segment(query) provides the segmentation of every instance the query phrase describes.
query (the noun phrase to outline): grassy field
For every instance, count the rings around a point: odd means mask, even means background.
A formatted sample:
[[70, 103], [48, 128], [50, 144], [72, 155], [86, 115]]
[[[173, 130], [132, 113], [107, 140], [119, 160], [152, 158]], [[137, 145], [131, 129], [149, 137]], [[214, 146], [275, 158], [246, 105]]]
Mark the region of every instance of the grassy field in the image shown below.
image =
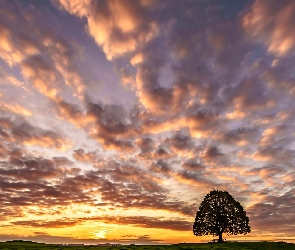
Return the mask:
[[193, 249], [205, 250], [209, 249], [218, 250], [234, 250], [238, 249], [243, 250], [295, 250], [295, 244], [286, 243], [264, 242], [238, 242], [216, 243], [192, 244], [161, 245], [154, 245], [150, 246], [140, 245], [123, 245], [114, 247], [108, 246], [65, 246], [45, 244], [41, 243], [23, 242], [0, 242], [0, 250], [39, 250], [37, 249], [45, 250], [95, 250], [108, 250], [112, 249], [117, 250], [195, 250]]

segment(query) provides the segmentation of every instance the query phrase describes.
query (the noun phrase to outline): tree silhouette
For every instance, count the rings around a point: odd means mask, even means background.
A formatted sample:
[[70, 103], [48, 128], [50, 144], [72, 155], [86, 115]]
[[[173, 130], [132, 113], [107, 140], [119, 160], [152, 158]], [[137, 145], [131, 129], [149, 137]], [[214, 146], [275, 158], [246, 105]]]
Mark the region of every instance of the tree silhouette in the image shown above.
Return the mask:
[[208, 235], [219, 236], [218, 242], [222, 242], [222, 234], [225, 233], [228, 235], [246, 234], [251, 231], [249, 224], [249, 219], [246, 215], [246, 213], [241, 205], [226, 191], [214, 190], [207, 194], [202, 202], [196, 215], [195, 222], [193, 226], [193, 233], [197, 236]]

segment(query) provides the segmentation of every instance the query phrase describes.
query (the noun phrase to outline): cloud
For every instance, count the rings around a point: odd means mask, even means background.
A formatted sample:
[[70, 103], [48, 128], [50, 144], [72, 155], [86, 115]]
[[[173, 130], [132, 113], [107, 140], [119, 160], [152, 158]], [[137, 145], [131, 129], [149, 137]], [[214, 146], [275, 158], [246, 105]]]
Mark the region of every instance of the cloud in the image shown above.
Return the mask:
[[1, 103], [0, 101], [0, 109], [2, 109], [7, 110], [19, 115], [30, 116], [32, 115], [32, 112], [16, 103], [15, 104], [11, 104]]
[[6, 125], [1, 130], [1, 137], [6, 141], [12, 143], [20, 143], [27, 146], [36, 146], [34, 145], [50, 148], [55, 148], [58, 150], [64, 151], [68, 149], [71, 145], [69, 141], [58, 133], [51, 130], [45, 130], [41, 128], [32, 125], [26, 121], [22, 119], [11, 119], [3, 117], [1, 123]]
[[143, 16], [148, 13], [148, 9], [151, 4], [147, 4], [143, 1], [139, 1], [135, 3], [132, 1], [125, 1], [124, 3], [115, 0], [111, 1], [103, 1], [99, 2], [93, 1], [73, 1], [59, 0], [60, 5], [69, 12], [87, 20], [87, 28], [90, 35], [94, 38], [98, 45], [102, 47], [108, 59], [127, 53], [133, 52], [144, 43], [149, 42], [157, 31], [156, 23], [151, 20], [151, 22], [145, 22]]
[[161, 228], [179, 231], [189, 231], [191, 227], [190, 222], [185, 221], [178, 218], [172, 218], [169, 220], [167, 220], [163, 218], [159, 218], [144, 216], [132, 216], [128, 217], [102, 217], [101, 219], [108, 223], [113, 223], [121, 225], [133, 225], [138, 227], [149, 228]]
[[251, 227], [255, 230], [261, 231], [262, 230], [266, 233], [280, 232], [281, 235], [292, 235], [294, 231], [294, 221], [295, 219], [293, 211], [294, 203], [294, 190], [292, 189], [280, 195], [272, 195], [269, 191], [262, 202], [257, 203], [253, 205], [248, 208], [247, 213], [250, 217]]
[[[76, 96], [80, 96], [84, 89], [82, 82], [82, 77], [76, 64], [77, 54], [79, 54], [79, 48], [71, 41], [66, 39], [62, 36], [54, 34], [53, 29], [47, 28], [45, 18], [33, 4], [29, 5], [21, 3], [12, 0], [9, 4], [3, 5], [1, 8], [10, 19], [0, 18], [0, 25], [1, 35], [0, 39], [5, 45], [1, 47], [0, 56], [10, 67], [17, 67], [20, 71], [25, 80], [27, 80], [43, 95], [49, 98], [55, 102], [60, 94], [62, 89], [66, 89], [69, 86]], [[36, 27], [34, 29], [28, 28], [32, 26]]]
[[223, 154], [217, 146], [209, 146], [204, 152], [203, 157], [206, 158], [210, 159], [218, 157], [223, 155]]
[[132, 111], [128, 111], [123, 107], [119, 105], [104, 105], [100, 103], [94, 103], [88, 100], [87, 105], [87, 115], [93, 118], [94, 122], [94, 126], [90, 136], [95, 139], [99, 142], [106, 148], [110, 150], [129, 151], [134, 151], [134, 148], [132, 136], [137, 135], [139, 131], [140, 127], [137, 120]]
[[[79, 218], [70, 220], [67, 218], [57, 221], [56, 220], [50, 221], [30, 220], [32, 221], [15, 221], [10, 223], [15, 225], [19, 225], [29, 227], [40, 228], [38, 227], [47, 228], [51, 228], [68, 227], [76, 225], [90, 220], [93, 221], [99, 221], [108, 224], [126, 225], [144, 228], [160, 228], [178, 231], [189, 231], [191, 227], [190, 222], [183, 220], [179, 218], [172, 218], [168, 220], [161, 217], [137, 216], [128, 216], [130, 217], [124, 216], [109, 216], [105, 216], [93, 217]], [[146, 240], [148, 239], [147, 235], [146, 237], [140, 237], [141, 241], [142, 239]]]
[[[97, 166], [97, 155], [93, 152], [86, 153], [83, 149], [76, 150], [73, 155], [77, 160], [84, 161], [92, 161], [99, 170], [91, 171], [80, 171], [78, 168], [72, 167], [72, 162], [66, 158], [61, 157], [57, 157], [50, 159], [39, 157], [35, 157], [24, 151], [19, 151], [13, 148], [13, 143], [9, 147], [2, 145], [5, 160], [1, 163], [0, 176], [1, 176], [0, 187], [7, 197], [3, 201], [5, 206], [30, 206], [37, 203], [41, 206], [53, 206], [60, 205], [64, 206], [74, 203], [83, 203], [109, 205], [123, 207], [132, 207], [146, 209], [165, 210], [187, 214], [192, 212], [188, 206], [177, 200], [170, 201], [167, 190], [158, 184], [158, 179], [149, 173], [129, 163], [118, 162], [106, 161], [105, 166]], [[43, 137], [37, 139], [39, 134], [43, 134], [58, 135], [52, 132], [49, 133], [44, 130], [35, 127], [23, 121], [2, 118], [1, 123], [3, 128], [10, 133], [20, 141], [24, 141], [31, 137], [36, 138], [36, 141], [40, 141]], [[101, 200], [99, 203], [96, 196], [99, 195]], [[164, 151], [157, 152], [161, 155]], [[1, 133], [5, 136], [5, 132]], [[137, 176], [141, 176], [140, 180]]]
[[[39, 214], [42, 207], [53, 207], [57, 205], [65, 206], [74, 203], [91, 203], [94, 199], [91, 194], [78, 188], [75, 182], [70, 182], [74, 178], [79, 179], [80, 169], [74, 167], [72, 162], [68, 159], [64, 157], [54, 157], [50, 159], [41, 157], [36, 157], [28, 152], [7, 148], [5, 157], [0, 164], [0, 187], [3, 195], [1, 198], [0, 202], [3, 209], [1, 212], [3, 216], [16, 217], [21, 216], [23, 211], [24, 211], [31, 206], [38, 206]], [[18, 208], [15, 213], [7, 208], [12, 207]], [[33, 207], [31, 213], [35, 210]]]
[[[214, 66], [214, 53], [209, 54], [204, 53], [211, 50], [218, 53], [218, 58], [216, 64], [224, 63], [224, 58], [232, 52], [241, 58], [244, 52], [243, 43], [239, 44], [241, 34], [237, 33], [234, 37], [226, 36], [228, 30], [235, 26], [234, 22], [222, 22], [218, 18], [205, 20], [200, 27], [194, 19], [204, 10], [191, 2], [183, 3], [179, 6], [176, 2], [171, 3], [163, 2], [152, 2], [148, 4], [144, 1], [139, 1], [135, 4], [131, 1], [115, 1], [103, 1], [99, 3], [92, 1], [59, 1], [61, 7], [65, 9], [70, 13], [86, 19], [88, 32], [95, 40], [99, 47], [103, 49], [108, 59], [114, 61], [118, 58], [125, 57], [137, 70], [135, 75], [137, 94], [141, 103], [148, 109], [155, 113], [162, 114], [170, 109], [177, 110], [183, 104], [192, 101], [199, 103], [211, 101], [219, 89], [212, 73], [218, 70], [219, 65]], [[170, 70], [174, 76], [170, 84], [174, 87], [164, 87], [160, 79], [161, 74], [165, 74], [165, 70]], [[201, 33], [206, 29], [209, 35], [208, 41], [200, 42]], [[231, 49], [225, 45], [232, 42], [237, 45]], [[196, 57], [201, 61], [197, 66], [193, 66]], [[214, 11], [214, 7], [208, 5], [208, 10], [217, 15]], [[176, 21], [181, 16], [182, 24]], [[219, 25], [219, 29], [215, 29], [215, 23]], [[123, 67], [120, 72], [128, 72]], [[162, 15], [169, 12], [174, 15]], [[238, 61], [240, 59], [231, 57], [231, 59]], [[234, 62], [228, 68], [235, 67]], [[184, 39], [189, 35], [191, 39]], [[226, 48], [226, 52], [223, 52], [222, 48]], [[195, 35], [190, 36], [193, 30]], [[164, 33], [158, 32], [165, 29]]]
[[269, 1], [266, 5], [265, 1], [257, 0], [252, 4], [250, 11], [246, 13], [243, 19], [243, 25], [246, 31], [252, 36], [263, 42], [266, 46], [269, 51], [279, 56], [287, 55], [286, 54], [293, 51], [295, 42], [294, 38], [291, 34], [294, 29], [294, 17], [293, 13], [295, 8], [295, 5], [293, 1], [283, 1], [285, 2]]
[[153, 159], [160, 159], [167, 158], [171, 157], [171, 155], [165, 148], [161, 147], [158, 148], [152, 153]]
[[[260, 186], [263, 182], [269, 187], [276, 185], [277, 185], [278, 189], [279, 187], [283, 188], [287, 182], [288, 178], [290, 182], [290, 180], [288, 177], [292, 172], [283, 166], [281, 165], [269, 164], [267, 164], [259, 168], [254, 168], [250, 170], [244, 170], [242, 173], [243, 176], [249, 176], [254, 177], [257, 182], [257, 178], [260, 182]], [[284, 183], [278, 184], [282, 179], [286, 179]]]
[[164, 240], [158, 239], [151, 238], [151, 236], [149, 235], [139, 235], [141, 236], [133, 235], [122, 235], [120, 240], [123, 241], [135, 241], [152, 242], [160, 242]]
[[270, 147], [273, 145], [275, 145], [279, 147], [281, 146], [288, 147], [291, 143], [289, 135], [290, 135], [291, 131], [289, 126], [283, 123], [282, 124], [274, 126], [274, 127], [269, 126], [264, 132], [261, 139], [259, 144], [260, 144], [261, 147]]
[[49, 83], [54, 83], [58, 81], [58, 80], [55, 69], [40, 56], [42, 55], [38, 55], [33, 57], [23, 63], [23, 68], [22, 72], [25, 77], [28, 78], [41, 93], [53, 99], [55, 98], [58, 91], [57, 86], [53, 86]]
[[15, 98], [17, 95], [24, 92], [29, 95], [31, 94], [30, 90], [28, 88], [27, 84], [23, 82], [18, 79], [6, 69], [5, 68], [0, 66], [0, 85], [1, 91], [0, 98], [0, 109], [4, 113], [9, 113], [26, 116], [32, 116], [33, 114], [29, 107], [28, 103], [24, 101], [19, 98]]
[[[109, 162], [108, 167], [93, 171], [85, 171], [72, 167], [72, 162], [63, 158], [50, 159], [27, 157], [16, 158], [10, 157], [8, 161], [1, 163], [0, 176], [0, 186], [6, 197], [2, 201], [4, 206], [30, 206], [36, 204], [43, 206], [53, 206], [60, 205], [64, 206], [76, 203], [82, 203], [91, 205], [100, 204], [101, 206], [108, 205], [115, 207], [129, 207], [143, 209], [163, 210], [186, 214], [192, 211], [188, 204], [184, 204], [178, 200], [170, 201], [167, 190], [160, 186], [149, 173], [132, 166], [125, 165], [121, 165]], [[140, 180], [137, 176], [141, 176]]]
[[[1, 36], [0, 40], [3, 45], [0, 51], [0, 57], [3, 59], [11, 66], [15, 63], [19, 63], [27, 56], [33, 55], [39, 52], [35, 45], [33, 40], [28, 37], [24, 36], [22, 32], [18, 39], [15, 41], [12, 28], [7, 19], [1, 18], [0, 23]], [[16, 7], [15, 3], [11, 3], [5, 6], [3, 10], [5, 9], [7, 15], [11, 17], [14, 16], [14, 17], [9, 20], [14, 20], [16, 19], [13, 13], [13, 7]], [[16, 42], [19, 42], [23, 46], [22, 51]]]
[[[172, 93], [171, 89], [166, 89], [160, 86], [158, 82], [160, 71], [164, 64], [162, 56], [158, 55], [159, 58], [145, 58], [145, 64], [139, 66], [139, 68], [136, 77], [138, 91], [138, 95], [140, 99], [142, 104], [148, 109], [157, 114], [163, 114], [164, 110], [167, 110], [172, 104]], [[153, 64], [153, 67], [149, 66]]]
[[264, 147], [259, 147], [257, 152], [254, 153], [252, 157], [255, 160], [264, 162], [266, 161], [281, 164], [287, 164], [291, 162], [294, 156], [294, 150], [292, 150], [282, 147], [271, 146], [268, 146]]
[[181, 131], [177, 131], [171, 141], [172, 145], [172, 147], [176, 150], [189, 150], [193, 147], [193, 143], [192, 139], [189, 134], [186, 133]]
[[[208, 136], [211, 131], [219, 126], [221, 117], [209, 109], [203, 111], [200, 107], [206, 104], [222, 107], [223, 103], [222, 96], [228, 90], [228, 86], [221, 83], [225, 82], [231, 82], [233, 72], [239, 72], [240, 69], [234, 70], [247, 52], [247, 47], [242, 40], [242, 32], [237, 32], [233, 37], [228, 34], [228, 30], [240, 28], [235, 22], [220, 20], [219, 18], [204, 20], [202, 29], [196, 24], [194, 18], [203, 11], [201, 7], [188, 3], [184, 3], [180, 6], [173, 2], [169, 6], [166, 2], [160, 3], [152, 3], [147, 5], [142, 2], [131, 5], [128, 0], [122, 7], [118, 1], [101, 2], [100, 5], [90, 1], [77, 2], [59, 1], [60, 5], [69, 12], [87, 20], [87, 26], [91, 35], [102, 48], [109, 58], [116, 53], [116, 57], [123, 57], [131, 62], [136, 68], [136, 90], [141, 104], [155, 114], [169, 114], [169, 110], [178, 111], [188, 111], [187, 119], [180, 119], [169, 117], [165, 118], [174, 121], [173, 127], [178, 128], [189, 125], [192, 136], [197, 137]], [[154, 32], [150, 40], [142, 41], [137, 37], [142, 33], [149, 30], [148, 24], [143, 24], [141, 20], [149, 20], [152, 16], [155, 21], [155, 25], [165, 29], [165, 37], [161, 36], [161, 33]], [[171, 69], [173, 79], [169, 87], [163, 87], [160, 78], [166, 69]], [[207, 43], [201, 42], [200, 37], [204, 29], [209, 33]], [[210, 5], [204, 10], [217, 15], [218, 9]], [[140, 42], [140, 46], [129, 47], [129, 38]], [[160, 18], [160, 12], [172, 12], [174, 16], [164, 15]], [[125, 44], [123, 51], [114, 49], [121, 47], [117, 44]], [[158, 125], [168, 130], [167, 122]], [[176, 23], [177, 17], [182, 17], [182, 24]], [[231, 57], [232, 61], [227, 57], [233, 53], [237, 57]], [[211, 118], [212, 125], [204, 120]], [[209, 44], [206, 46], [195, 46], [195, 44]], [[99, 26], [99, 32], [91, 32]], [[255, 90], [247, 95], [250, 99]], [[225, 45], [233, 42], [231, 48]], [[128, 72], [125, 67], [119, 69]], [[204, 124], [201, 125], [202, 115]], [[191, 36], [192, 29], [195, 35]], [[218, 30], [216, 27], [214, 23], [218, 24]], [[173, 54], [174, 61], [170, 58]], [[192, 39], [184, 39], [188, 36]], [[205, 51], [211, 51], [206, 55]], [[198, 64], [195, 63], [197, 57]], [[217, 93], [220, 93], [216, 99]], [[253, 88], [257, 85], [253, 84]]]
[[80, 106], [76, 105], [78, 104], [69, 103], [61, 99], [59, 99], [56, 104], [56, 110], [55, 110], [59, 118], [64, 120], [69, 121], [75, 125], [76, 127], [81, 128], [86, 127], [89, 123], [93, 121], [93, 119], [85, 114]]
[[[3, 175], [0, 181], [0, 187], [5, 195], [5, 199], [1, 201], [3, 207], [18, 206], [23, 208], [24, 210], [26, 206], [43, 206], [52, 207], [58, 205], [64, 206], [69, 205], [73, 203], [90, 203], [94, 201], [90, 194], [88, 194], [70, 184], [76, 184], [70, 182], [70, 178], [62, 180], [60, 184], [55, 184], [44, 179], [50, 177], [45, 175], [44, 171], [39, 171], [39, 176], [38, 175], [38, 170], [36, 171], [32, 170], [33, 175], [43, 178], [39, 180], [30, 180], [31, 176], [26, 176], [19, 178], [19, 173], [12, 173], [12, 171], [1, 171]], [[55, 173], [51, 173], [52, 178]], [[23, 180], [25, 177], [29, 181]], [[7, 175], [5, 179], [4, 178], [5, 175]], [[4, 216], [6, 213], [4, 210]]]
[[179, 171], [175, 176], [175, 179], [181, 183], [187, 184], [187, 185], [201, 188], [210, 189], [215, 184], [213, 181], [206, 179], [201, 171], [193, 171], [181, 170], [183, 171]]
[[[11, 222], [11, 224], [16, 225], [18, 225], [24, 227], [28, 227], [41, 228], [61, 228], [70, 227], [76, 225], [78, 222], [74, 220], [70, 220], [67, 218], [66, 220], [50, 221], [41, 221], [35, 220], [27, 221], [19, 221]], [[43, 233], [42, 235], [44, 235]]]
[[160, 159], [156, 161], [151, 165], [151, 170], [156, 173], [161, 173], [167, 175], [169, 175], [170, 171], [171, 171], [170, 166], [170, 164], [166, 161], [162, 159]]
[[168, 146], [163, 144], [158, 146], [157, 145], [156, 141], [148, 137], [147, 138], [143, 137], [145, 138], [139, 139], [136, 141], [136, 145], [140, 148], [140, 153], [135, 156], [141, 159], [151, 160], [154, 159], [166, 159], [174, 157], [176, 155], [174, 155], [167, 150]]
[[37, 179], [41, 180], [48, 179], [59, 178], [68, 173], [70, 173], [74, 170], [76, 173], [77, 169], [69, 169], [63, 167], [67, 166], [72, 164], [67, 158], [55, 158], [51, 160], [46, 159], [42, 158], [33, 158], [19, 157], [21, 158], [10, 156], [6, 164], [4, 163], [1, 164], [0, 175], [17, 180], [33, 181]]
[[137, 144], [140, 150], [141, 150], [141, 154], [149, 153], [152, 152], [152, 151], [155, 147], [155, 142], [152, 138], [148, 137], [145, 137], [137, 140]]
[[202, 165], [200, 161], [200, 159], [196, 158], [191, 158], [189, 159], [185, 162], [182, 163], [182, 167], [186, 170], [191, 171], [204, 170], [205, 168], [206, 167]]
[[222, 142], [225, 143], [241, 146], [245, 146], [250, 144], [253, 143], [257, 143], [261, 137], [261, 132], [258, 128], [254, 128], [240, 127], [241, 128], [234, 129], [224, 133], [221, 137]]
[[96, 152], [91, 152], [85, 153], [83, 149], [79, 148], [81, 149], [74, 150], [73, 152], [73, 156], [76, 160], [87, 163], [89, 162], [92, 163], [97, 163], [99, 161], [99, 157]]

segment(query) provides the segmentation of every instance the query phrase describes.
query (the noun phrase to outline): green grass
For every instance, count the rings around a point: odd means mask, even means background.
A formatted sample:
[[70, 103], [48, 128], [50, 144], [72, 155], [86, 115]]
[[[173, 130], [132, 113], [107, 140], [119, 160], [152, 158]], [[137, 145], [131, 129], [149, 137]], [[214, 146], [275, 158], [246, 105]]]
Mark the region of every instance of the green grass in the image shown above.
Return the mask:
[[195, 250], [210, 250], [208, 249], [217, 250], [275, 250], [295, 250], [295, 244], [287, 243], [265, 242], [236, 242], [216, 243], [190, 244], [161, 245], [143, 246], [145, 245], [123, 245], [114, 247], [108, 246], [64, 246], [49, 244], [38, 243], [28, 242], [15, 242], [0, 242], [0, 249], [3, 250], [67, 250], [111, 250], [109, 249], [118, 250]]

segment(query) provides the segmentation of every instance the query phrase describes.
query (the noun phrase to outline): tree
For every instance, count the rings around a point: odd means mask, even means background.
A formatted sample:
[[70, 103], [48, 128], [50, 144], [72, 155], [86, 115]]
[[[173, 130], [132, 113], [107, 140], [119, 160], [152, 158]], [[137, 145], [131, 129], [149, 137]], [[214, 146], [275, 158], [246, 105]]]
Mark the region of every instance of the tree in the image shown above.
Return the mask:
[[218, 242], [222, 242], [222, 234], [225, 233], [228, 235], [246, 234], [252, 231], [251, 230], [249, 224], [249, 219], [246, 215], [246, 213], [241, 205], [226, 191], [214, 190], [207, 194], [202, 202], [196, 215], [195, 222], [193, 226], [193, 233], [197, 236], [208, 235], [219, 236]]

